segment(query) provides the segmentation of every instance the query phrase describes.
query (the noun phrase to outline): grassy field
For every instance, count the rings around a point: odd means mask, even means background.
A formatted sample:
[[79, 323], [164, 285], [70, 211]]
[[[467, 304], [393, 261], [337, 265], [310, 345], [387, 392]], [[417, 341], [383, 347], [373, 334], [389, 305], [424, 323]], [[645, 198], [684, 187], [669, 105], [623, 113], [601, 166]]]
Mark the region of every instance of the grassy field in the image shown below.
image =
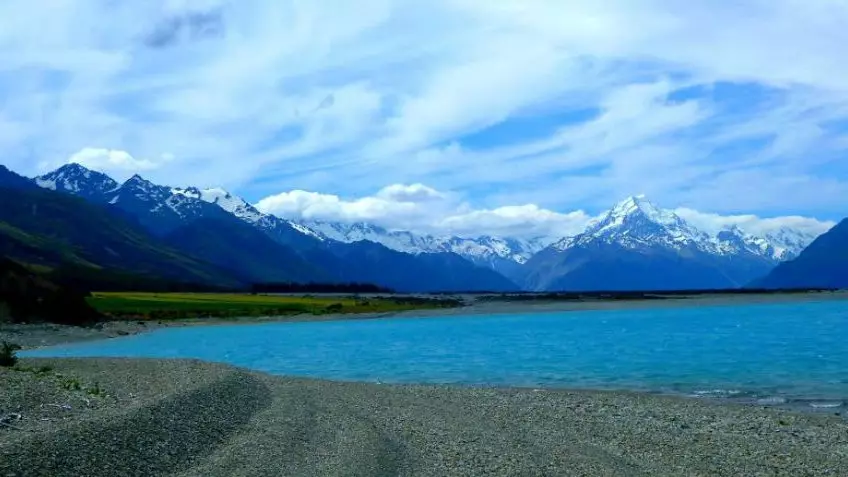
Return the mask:
[[99, 292], [88, 298], [88, 302], [100, 312], [114, 319], [172, 319], [214, 317], [237, 317], [282, 316], [302, 314], [375, 313], [455, 307], [461, 304], [453, 300], [430, 298], [387, 297], [377, 298], [310, 296], [289, 296], [201, 293], [161, 293]]

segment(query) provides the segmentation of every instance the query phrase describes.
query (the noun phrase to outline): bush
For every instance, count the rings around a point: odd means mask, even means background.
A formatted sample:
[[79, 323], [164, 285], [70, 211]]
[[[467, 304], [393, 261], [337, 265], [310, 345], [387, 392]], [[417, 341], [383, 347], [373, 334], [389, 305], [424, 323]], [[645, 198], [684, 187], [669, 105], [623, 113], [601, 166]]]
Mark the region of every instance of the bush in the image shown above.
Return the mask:
[[4, 341], [0, 346], [0, 367], [13, 367], [17, 363], [18, 359], [16, 351], [22, 348], [16, 344], [8, 343]]

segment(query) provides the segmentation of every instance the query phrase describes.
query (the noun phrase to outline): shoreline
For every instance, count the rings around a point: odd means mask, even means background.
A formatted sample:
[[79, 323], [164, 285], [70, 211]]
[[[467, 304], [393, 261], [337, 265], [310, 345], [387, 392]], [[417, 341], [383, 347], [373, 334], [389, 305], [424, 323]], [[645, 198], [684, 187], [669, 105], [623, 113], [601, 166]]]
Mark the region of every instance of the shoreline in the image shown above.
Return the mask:
[[[19, 429], [0, 429], [0, 473], [16, 475], [173, 475], [185, 476], [276, 475], [848, 475], [848, 422], [836, 417], [735, 405], [722, 405], [671, 396], [609, 391], [470, 388], [428, 385], [388, 385], [341, 382], [274, 376], [225, 365], [189, 360], [120, 359], [22, 359], [28, 367], [51, 366], [52, 371], [41, 374], [0, 369], [0, 407], [17, 406], [23, 418], [14, 422]], [[71, 377], [81, 383], [80, 391], [55, 386]], [[46, 399], [53, 404], [68, 404], [68, 409], [44, 405]], [[97, 382], [98, 394], [86, 393]]]
[[313, 315], [309, 314], [257, 317], [199, 318], [169, 320], [115, 320], [105, 321], [89, 327], [79, 327], [46, 323], [24, 324], [12, 324], [0, 323], [0, 340], [18, 344], [24, 349], [31, 349], [80, 342], [114, 338], [148, 332], [163, 328], [195, 326], [222, 326], [259, 324], [412, 318], [440, 318], [454, 316], [464, 316], [595, 311], [605, 311], [639, 309], [662, 309], [698, 306], [760, 305], [793, 302], [848, 301], [848, 292], [822, 292], [813, 294], [711, 295], [686, 296], [647, 300], [613, 300], [599, 299], [522, 301], [500, 300], [484, 301], [481, 296], [457, 295], [466, 304], [455, 308], [440, 308], [390, 312]]
[[[355, 314], [295, 315], [275, 317], [215, 318], [201, 318], [166, 321], [112, 321], [90, 328], [84, 328], [47, 324], [0, 325], [0, 341], [14, 342], [29, 350], [59, 345], [101, 340], [146, 333], [166, 328], [178, 328], [196, 326], [243, 326], [274, 323], [325, 322], [336, 321], [443, 317], [523, 313], [541, 313], [641, 309], [662, 309], [695, 306], [722, 306], [738, 304], [762, 304], [841, 300], [848, 298], [848, 294], [840, 292], [821, 295], [776, 295], [687, 297], [658, 300], [603, 300], [527, 302], [475, 302], [455, 308]], [[747, 393], [721, 392], [691, 392], [645, 389], [621, 389], [554, 387], [541, 387], [547, 391], [632, 393], [651, 396], [664, 396], [723, 405], [737, 405], [752, 408], [782, 409], [805, 414], [832, 414], [848, 419], [848, 396], [842, 397], [824, 398], [754, 395]], [[463, 388], [531, 390], [533, 387], [510, 387], [443, 384]], [[342, 384], [346, 381], [331, 380]], [[410, 384], [386, 384], [405, 386]]]

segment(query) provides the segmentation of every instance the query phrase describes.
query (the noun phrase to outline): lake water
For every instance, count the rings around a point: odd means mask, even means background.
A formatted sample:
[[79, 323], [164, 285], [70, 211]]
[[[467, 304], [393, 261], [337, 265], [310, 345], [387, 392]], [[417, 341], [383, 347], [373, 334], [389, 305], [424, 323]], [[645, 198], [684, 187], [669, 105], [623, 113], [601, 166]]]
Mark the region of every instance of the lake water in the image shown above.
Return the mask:
[[229, 363], [275, 374], [385, 383], [436, 383], [532, 387], [618, 389], [744, 399], [765, 403], [802, 402], [821, 408], [839, 407], [848, 397], [848, 301], [644, 309], [398, 319], [171, 328], [123, 338], [27, 351], [23, 356], [196, 358]]

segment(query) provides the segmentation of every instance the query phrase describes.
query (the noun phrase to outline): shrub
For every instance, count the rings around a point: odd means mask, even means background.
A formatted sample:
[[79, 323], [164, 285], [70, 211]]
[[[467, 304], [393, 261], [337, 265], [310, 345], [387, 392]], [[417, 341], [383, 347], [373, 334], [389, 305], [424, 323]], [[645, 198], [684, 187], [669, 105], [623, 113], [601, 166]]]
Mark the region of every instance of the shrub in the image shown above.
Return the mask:
[[18, 359], [16, 351], [22, 348], [15, 344], [3, 341], [0, 345], [0, 366], [5, 367], [13, 367], [17, 363]]

